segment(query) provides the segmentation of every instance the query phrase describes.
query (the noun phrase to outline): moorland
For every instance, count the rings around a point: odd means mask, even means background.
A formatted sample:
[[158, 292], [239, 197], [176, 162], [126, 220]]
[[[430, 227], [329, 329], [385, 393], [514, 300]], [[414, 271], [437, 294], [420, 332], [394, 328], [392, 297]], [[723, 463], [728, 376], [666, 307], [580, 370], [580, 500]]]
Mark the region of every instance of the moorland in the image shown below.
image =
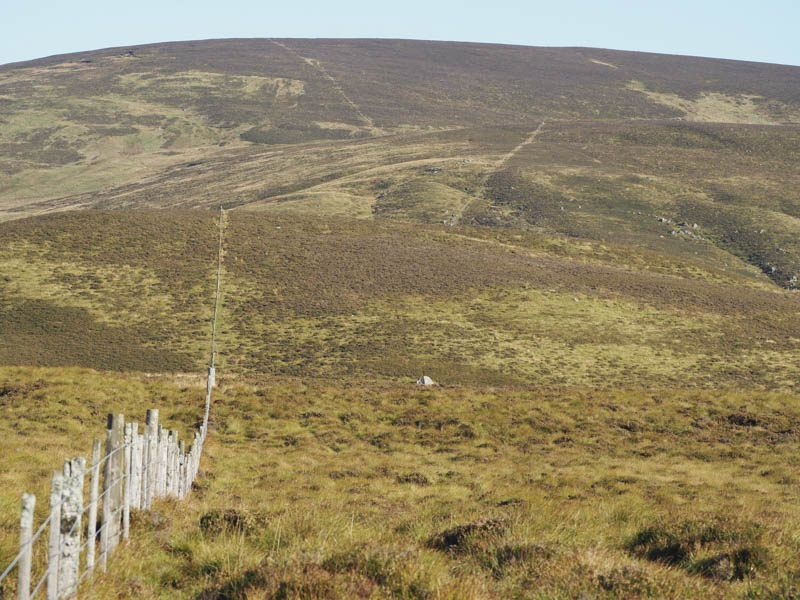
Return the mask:
[[[189, 431], [202, 411], [202, 373], [208, 361], [217, 261], [217, 219], [224, 208], [223, 284], [217, 337], [219, 385], [204, 465], [189, 503], [163, 502], [154, 513], [135, 514], [140, 532], [116, 558], [118, 566], [81, 593], [88, 596], [204, 598], [518, 598], [627, 597], [794, 598], [800, 594], [800, 485], [798, 481], [800, 205], [800, 67], [581, 48], [542, 48], [388, 40], [208, 40], [92, 51], [0, 66], [0, 401], [3, 413], [0, 565], [14, 552], [19, 494], [31, 490], [44, 497], [48, 474], [65, 456], [88, 452], [89, 432], [100, 435], [105, 412], [139, 413], [156, 405], [171, 428]], [[434, 390], [411, 385], [423, 373], [440, 383]]]

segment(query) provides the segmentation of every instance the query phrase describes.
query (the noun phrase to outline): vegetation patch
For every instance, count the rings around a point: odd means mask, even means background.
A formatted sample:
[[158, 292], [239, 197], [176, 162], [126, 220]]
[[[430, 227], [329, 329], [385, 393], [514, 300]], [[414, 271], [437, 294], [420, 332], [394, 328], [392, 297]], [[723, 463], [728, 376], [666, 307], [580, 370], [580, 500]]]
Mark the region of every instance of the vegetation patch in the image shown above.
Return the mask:
[[721, 580], [739, 580], [755, 577], [768, 563], [768, 552], [762, 544], [763, 531], [757, 523], [737, 523], [721, 517], [711, 517], [707, 520], [697, 520], [674, 522], [662, 522], [639, 531], [625, 544], [628, 551], [637, 556], [684, 569], [690, 573]]

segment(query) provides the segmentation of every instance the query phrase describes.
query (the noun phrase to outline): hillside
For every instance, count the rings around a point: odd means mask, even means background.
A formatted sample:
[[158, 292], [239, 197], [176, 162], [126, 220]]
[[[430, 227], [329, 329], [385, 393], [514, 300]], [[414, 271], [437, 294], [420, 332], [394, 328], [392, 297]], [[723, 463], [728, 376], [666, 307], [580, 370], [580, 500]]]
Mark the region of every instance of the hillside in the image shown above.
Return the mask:
[[[295, 215], [232, 211], [226, 214], [224, 280], [219, 332], [219, 363], [224, 372], [407, 381], [425, 372], [444, 384], [628, 386], [730, 387], [797, 391], [800, 296], [782, 290], [741, 261], [722, 268], [716, 255], [693, 255], [677, 241], [658, 249], [493, 228], [446, 227]], [[198, 371], [207, 360], [216, 258], [216, 214], [209, 211], [87, 211], [18, 220], [0, 224], [0, 363], [164, 372]]]
[[469, 44], [373, 40], [219, 40], [109, 49], [0, 66], [0, 168], [6, 176], [0, 184], [0, 220], [74, 208], [217, 207], [451, 224], [490, 225], [657, 247], [670, 235], [695, 253], [730, 253], [768, 274], [781, 287], [796, 287], [799, 257], [800, 179], [795, 159], [800, 151], [800, 67], [578, 48], [538, 48]]

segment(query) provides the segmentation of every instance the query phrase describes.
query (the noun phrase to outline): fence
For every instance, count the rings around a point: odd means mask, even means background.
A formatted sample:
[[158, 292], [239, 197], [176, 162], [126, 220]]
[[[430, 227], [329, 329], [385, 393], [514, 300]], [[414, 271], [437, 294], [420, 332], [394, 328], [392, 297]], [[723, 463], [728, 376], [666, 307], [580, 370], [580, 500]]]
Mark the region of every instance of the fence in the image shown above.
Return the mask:
[[[48, 515], [34, 533], [34, 514], [36, 496], [23, 493], [20, 523], [20, 550], [14, 559], [0, 574], [0, 598], [4, 598], [3, 583], [17, 569], [17, 600], [31, 600], [44, 589], [48, 600], [75, 597], [80, 583], [98, 567], [105, 573], [109, 558], [120, 542], [130, 538], [130, 510], [149, 510], [155, 500], [168, 497], [182, 499], [188, 494], [197, 475], [208, 426], [212, 389], [215, 385], [215, 337], [220, 288], [222, 258], [223, 212], [220, 208], [217, 283], [212, 328], [211, 360], [207, 375], [204, 417], [187, 452], [184, 440], [178, 440], [178, 431], [165, 429], [158, 423], [159, 413], [155, 408], [147, 411], [145, 424], [140, 434], [138, 423], [126, 423], [123, 414], [108, 414], [104, 455], [102, 440], [94, 439], [91, 463], [87, 468], [85, 457], [66, 459], [62, 471], [54, 472], [51, 483]], [[32, 586], [34, 546], [46, 530], [48, 534], [44, 571]], [[86, 500], [85, 482], [89, 478], [88, 504]], [[102, 468], [102, 492], [99, 491]]]
[[[108, 415], [104, 453], [101, 457], [103, 443], [98, 439], [94, 440], [91, 465], [87, 467], [85, 458], [79, 457], [66, 460], [62, 471], [55, 472], [51, 482], [49, 515], [34, 533], [33, 526], [36, 497], [30, 494], [23, 494], [20, 524], [20, 551], [0, 576], [0, 584], [17, 567], [17, 599], [29, 600], [45, 589], [48, 600], [74, 596], [81, 581], [92, 573], [97, 565], [103, 571], [107, 570], [108, 558], [121, 541], [129, 539], [131, 510], [149, 510], [156, 499], [169, 497], [182, 500], [189, 492], [198, 472], [201, 453], [207, 432], [212, 383], [209, 378], [207, 385], [205, 414], [190, 449], [186, 452], [184, 440], [178, 440], [178, 431], [164, 429], [158, 422], [158, 410], [148, 410], [143, 433], [139, 433], [138, 423], [125, 423], [124, 414]], [[32, 588], [32, 561], [34, 545], [43, 535], [48, 528], [46, 568]], [[88, 504], [85, 499], [85, 483], [89, 479]], [[99, 487], [102, 473], [102, 493]]]

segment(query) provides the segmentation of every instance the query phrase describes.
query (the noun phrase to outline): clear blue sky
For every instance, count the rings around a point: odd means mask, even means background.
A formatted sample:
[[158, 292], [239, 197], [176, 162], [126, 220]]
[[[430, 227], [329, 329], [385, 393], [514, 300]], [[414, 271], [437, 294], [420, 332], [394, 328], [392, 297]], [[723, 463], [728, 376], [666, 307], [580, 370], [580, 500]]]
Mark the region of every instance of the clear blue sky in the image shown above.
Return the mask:
[[649, 0], [492, 0], [474, 1], [400, 0], [394, 3], [371, 0], [286, 1], [226, 0], [117, 0], [0, 0], [0, 64], [69, 52], [164, 41], [235, 37], [348, 37], [399, 38], [491, 42], [540, 46], [584, 46], [705, 56], [800, 65], [800, 0], [661, 0], [656, 3]]

